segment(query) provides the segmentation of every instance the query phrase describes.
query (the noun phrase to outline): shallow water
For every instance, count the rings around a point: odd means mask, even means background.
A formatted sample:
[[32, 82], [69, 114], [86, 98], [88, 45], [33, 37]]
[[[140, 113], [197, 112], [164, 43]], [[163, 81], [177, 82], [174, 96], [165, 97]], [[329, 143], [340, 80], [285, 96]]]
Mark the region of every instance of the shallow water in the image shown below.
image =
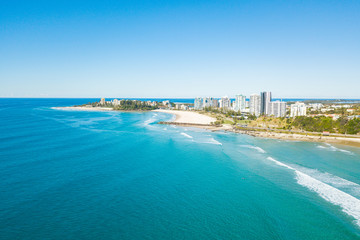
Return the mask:
[[157, 121], [169, 120], [173, 116], [162, 113], [81, 112], [54, 110], [50, 107], [87, 103], [87, 99], [0, 99], [0, 198], [0, 239], [360, 239], [360, 148], [318, 143], [294, 142], [256, 138], [249, 136], [230, 133], [205, 131], [200, 129], [158, 125]]

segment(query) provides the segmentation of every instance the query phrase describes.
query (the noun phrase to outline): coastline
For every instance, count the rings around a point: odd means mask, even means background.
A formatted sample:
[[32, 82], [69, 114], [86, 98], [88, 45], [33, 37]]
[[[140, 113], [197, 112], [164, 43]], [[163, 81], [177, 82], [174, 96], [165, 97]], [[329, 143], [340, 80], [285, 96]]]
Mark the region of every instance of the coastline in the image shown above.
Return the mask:
[[[175, 116], [175, 120], [164, 122], [158, 122], [161, 124], [176, 125], [186, 127], [193, 127], [205, 129], [211, 131], [224, 131], [242, 134], [246, 134], [250, 136], [257, 137], [275, 139], [290, 141], [320, 142], [337, 144], [351, 146], [356, 147], [360, 147], [360, 137], [326, 136], [322, 136], [320, 132], [319, 135], [311, 135], [292, 133], [282, 133], [270, 131], [259, 131], [252, 129], [237, 129], [232, 125], [228, 124], [224, 124], [220, 126], [216, 126], [211, 124], [217, 120], [212, 117], [196, 112], [177, 110], [171, 110], [157, 109], [151, 111], [155, 112], [159, 112], [171, 114]], [[103, 112], [118, 111], [111, 108], [101, 107], [69, 106], [71, 107], [53, 107], [50, 109], [69, 111], [86, 111]], [[142, 111], [119, 111], [122, 112], [144, 112]]]
[[321, 136], [304, 135], [293, 133], [281, 133], [269, 132], [257, 131], [251, 130], [253, 131], [243, 130], [235, 130], [235, 128], [232, 132], [238, 133], [245, 134], [255, 137], [267, 138], [283, 140], [296, 141], [317, 142], [330, 143], [351, 146], [356, 147], [360, 147], [360, 138], [344, 137]]
[[[175, 120], [166, 122], [160, 122], [160, 124], [164, 124], [175, 125], [200, 128], [212, 131], [225, 131], [237, 133], [242, 134], [246, 134], [255, 137], [267, 138], [283, 140], [295, 141], [318, 142], [330, 143], [351, 146], [356, 147], [360, 147], [360, 137], [353, 137], [331, 136], [322, 136], [320, 132], [318, 136], [312, 135], [305, 135], [293, 133], [280, 133], [268, 131], [244, 130], [237, 129], [233, 126], [228, 124], [224, 124], [220, 126], [211, 125], [211, 123], [217, 120], [213, 118], [196, 112], [183, 111], [171, 110], [155, 110], [153, 111], [167, 113], [175, 115]], [[201, 116], [207, 117], [208, 118], [198, 117]]]
[[66, 107], [52, 107], [50, 108], [56, 110], [73, 111], [86, 111], [103, 112], [107, 112], [111, 111], [118, 112], [140, 112], [138, 113], [145, 112], [149, 112], [146, 110], [116, 110], [112, 108], [102, 107], [93, 107], [75, 106], [70, 106]]
[[70, 106], [72, 107], [52, 107], [51, 109], [59, 110], [72, 111], [115, 111], [111, 108], [97, 107], [84, 107], [80, 106], [76, 107], [74, 106]]

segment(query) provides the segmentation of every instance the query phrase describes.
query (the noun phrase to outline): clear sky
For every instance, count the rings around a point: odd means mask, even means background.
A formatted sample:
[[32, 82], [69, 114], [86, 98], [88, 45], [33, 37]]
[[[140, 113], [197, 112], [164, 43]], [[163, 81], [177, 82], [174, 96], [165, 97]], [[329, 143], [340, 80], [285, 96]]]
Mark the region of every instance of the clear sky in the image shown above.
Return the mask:
[[84, 1], [60, 1], [52, 0], [34, 1], [0, 0], [0, 97], [160, 97], [233, 96], [239, 93], [247, 95], [265, 90], [272, 91], [275, 98], [301, 97], [310, 98], [360, 98], [360, 0], [271, 1], [241, 0], [173, 1], [169, 0], [153, 1], [120, 0]]

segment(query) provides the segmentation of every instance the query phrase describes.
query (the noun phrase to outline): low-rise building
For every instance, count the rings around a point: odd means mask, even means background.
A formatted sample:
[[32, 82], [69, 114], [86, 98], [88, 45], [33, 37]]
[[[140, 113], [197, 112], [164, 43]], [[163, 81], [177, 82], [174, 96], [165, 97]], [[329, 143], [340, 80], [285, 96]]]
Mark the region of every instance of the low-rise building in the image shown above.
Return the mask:
[[112, 102], [113, 105], [116, 106], [120, 105], [120, 100], [116, 99], [115, 98]]
[[290, 117], [302, 116], [306, 116], [307, 112], [306, 113], [306, 109], [307, 111], [305, 103], [299, 102], [294, 103], [296, 104], [291, 104], [290, 109]]
[[101, 105], [105, 105], [105, 98], [101, 98], [100, 103]]

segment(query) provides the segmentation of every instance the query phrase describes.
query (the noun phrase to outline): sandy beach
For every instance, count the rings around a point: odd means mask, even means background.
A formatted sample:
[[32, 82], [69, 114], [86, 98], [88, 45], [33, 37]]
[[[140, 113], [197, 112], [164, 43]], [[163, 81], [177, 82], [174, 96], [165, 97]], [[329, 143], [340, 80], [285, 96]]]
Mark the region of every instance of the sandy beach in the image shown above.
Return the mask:
[[157, 109], [159, 110], [154, 110], [154, 112], [160, 112], [172, 114], [176, 116], [176, 119], [171, 122], [185, 124], [210, 125], [211, 123], [216, 121], [216, 119], [196, 112], [187, 111], [173, 110], [167, 110]]

